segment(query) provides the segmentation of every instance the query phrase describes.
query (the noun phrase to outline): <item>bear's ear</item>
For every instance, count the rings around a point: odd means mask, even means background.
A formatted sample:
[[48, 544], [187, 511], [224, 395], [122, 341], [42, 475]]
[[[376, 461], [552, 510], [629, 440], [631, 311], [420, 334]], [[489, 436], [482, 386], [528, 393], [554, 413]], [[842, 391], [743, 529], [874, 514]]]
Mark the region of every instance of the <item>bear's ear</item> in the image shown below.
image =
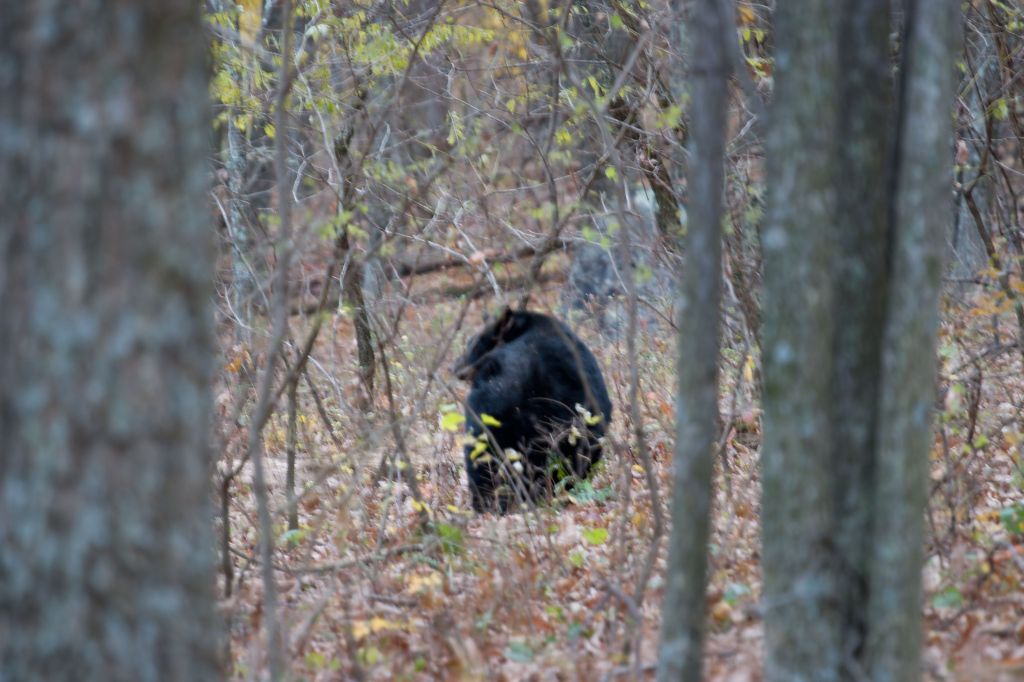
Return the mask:
[[515, 321], [514, 312], [510, 306], [506, 306], [496, 323], [495, 328], [499, 338], [503, 337], [506, 333], [512, 329]]

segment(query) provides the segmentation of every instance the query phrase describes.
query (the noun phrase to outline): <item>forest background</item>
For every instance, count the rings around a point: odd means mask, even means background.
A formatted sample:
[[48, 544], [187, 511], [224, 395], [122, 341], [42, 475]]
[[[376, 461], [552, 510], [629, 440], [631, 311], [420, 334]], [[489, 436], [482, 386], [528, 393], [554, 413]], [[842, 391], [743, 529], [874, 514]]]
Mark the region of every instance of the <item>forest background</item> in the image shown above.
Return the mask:
[[[806, 679], [884, 679], [877, 671], [916, 669], [928, 680], [1002, 680], [1024, 676], [1024, 371], [1022, 7], [1016, 2], [731, 2], [453, 2], [446, 0], [347, 3], [208, 0], [203, 17], [185, 2], [73, 11], [27, 3], [0, 24], [0, 86], [17, 95], [0, 102], [1, 198], [15, 209], [3, 223], [0, 323], [0, 444], [0, 662], [13, 678], [131, 669], [145, 678], [404, 679], [671, 679], [672, 628], [694, 628], [686, 680], [800, 679], [795, 671], [830, 670]], [[566, 318], [598, 356], [616, 407], [606, 461], [591, 479], [528, 514], [472, 515], [463, 470], [463, 386], [449, 370], [487, 314], [522, 304]], [[872, 592], [824, 558], [853, 555], [851, 573], [876, 579], [876, 557], [921, 569], [893, 601], [900, 624], [848, 605]], [[822, 578], [830, 588], [792, 608], [779, 576]], [[888, 652], [871, 637], [874, 618], [902, 634]], [[157, 597], [168, 584], [193, 596], [170, 606]], [[683, 485], [673, 481], [673, 460], [692, 463]], [[687, 431], [686, 416], [703, 408], [702, 430]], [[886, 379], [907, 377], [908, 403]], [[154, 632], [173, 644], [153, 655]], [[885, 450], [900, 432], [911, 445]], [[216, 566], [200, 548], [216, 542]]]

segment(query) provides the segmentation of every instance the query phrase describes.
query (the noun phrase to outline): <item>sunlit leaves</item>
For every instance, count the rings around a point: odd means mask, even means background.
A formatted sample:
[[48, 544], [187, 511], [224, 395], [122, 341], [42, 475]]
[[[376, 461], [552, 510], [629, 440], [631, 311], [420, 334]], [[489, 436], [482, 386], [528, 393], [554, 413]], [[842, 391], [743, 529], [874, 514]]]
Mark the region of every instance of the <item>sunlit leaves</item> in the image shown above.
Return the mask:
[[441, 417], [440, 424], [442, 429], [451, 432], [456, 432], [460, 431], [465, 421], [464, 415], [456, 411], [451, 411], [444, 413]]
[[262, 0], [237, 0], [237, 5], [239, 9], [238, 26], [239, 33], [243, 40], [249, 42], [254, 41], [259, 32], [262, 21]]
[[407, 583], [406, 592], [410, 594], [417, 594], [436, 590], [440, 588], [443, 582], [443, 577], [438, 571], [431, 571], [423, 574], [416, 574], [409, 576]]
[[406, 627], [406, 624], [399, 621], [390, 620], [379, 616], [375, 616], [365, 620], [361, 619], [353, 621], [352, 626], [352, 636], [358, 640], [367, 637], [368, 635]]
[[597, 546], [605, 543], [609, 536], [609, 532], [607, 528], [599, 527], [595, 527], [582, 530], [582, 537], [588, 544]]
[[485, 454], [488, 449], [488, 442], [485, 436], [483, 435], [473, 440], [473, 447], [469, 454], [470, 460], [481, 464], [491, 461], [492, 459], [489, 455]]

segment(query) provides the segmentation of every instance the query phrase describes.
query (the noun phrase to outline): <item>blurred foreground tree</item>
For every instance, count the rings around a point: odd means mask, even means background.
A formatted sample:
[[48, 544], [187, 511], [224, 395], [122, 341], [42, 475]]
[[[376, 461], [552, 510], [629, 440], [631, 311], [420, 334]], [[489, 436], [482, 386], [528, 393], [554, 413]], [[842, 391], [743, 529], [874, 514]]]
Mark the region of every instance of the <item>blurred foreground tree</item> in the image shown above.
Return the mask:
[[208, 99], [199, 6], [189, 2], [7, 4], [0, 28], [0, 303], [0, 583], [0, 676], [5, 680], [211, 680], [219, 677], [218, 624], [213, 605], [212, 542], [208, 509], [209, 460], [207, 448], [212, 350], [212, 247], [207, 205]]
[[[952, 111], [958, 3], [907, 2], [898, 86], [890, 76], [889, 38], [892, 9], [888, 0], [846, 0], [838, 6], [819, 0], [782, 3], [776, 10], [775, 101], [766, 140], [769, 212], [762, 239], [765, 265], [763, 355], [764, 374], [763, 537], [766, 676], [769, 680], [909, 680], [919, 677], [923, 530], [932, 406], [935, 398], [935, 349], [945, 230], [952, 221]], [[694, 202], [682, 311], [676, 487], [659, 679], [700, 680], [700, 641], [702, 632], [715, 382], [717, 308], [723, 104], [726, 60], [714, 42], [728, 39], [720, 28], [722, 4], [711, 0], [695, 5], [692, 185], [709, 205]]]
[[763, 539], [766, 670], [768, 680], [910, 680], [920, 675], [923, 521], [935, 386], [935, 350], [945, 231], [952, 220], [952, 116], [959, 8], [953, 1], [905, 3], [898, 85], [892, 86], [887, 55], [891, 8], [888, 0], [847, 0], [841, 4], [808, 0], [781, 4], [776, 12], [776, 84], [773, 117], [767, 136], [769, 214], [763, 236], [765, 271], [763, 354], [764, 370]]

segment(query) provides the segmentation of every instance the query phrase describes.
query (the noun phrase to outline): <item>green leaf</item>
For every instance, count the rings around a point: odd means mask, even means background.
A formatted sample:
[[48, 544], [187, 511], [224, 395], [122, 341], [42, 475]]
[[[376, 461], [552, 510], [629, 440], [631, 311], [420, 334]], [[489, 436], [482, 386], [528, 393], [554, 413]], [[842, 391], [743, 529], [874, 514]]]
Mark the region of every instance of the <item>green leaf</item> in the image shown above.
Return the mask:
[[373, 665], [380, 661], [382, 657], [380, 650], [374, 646], [360, 648], [357, 654], [361, 662], [365, 665]]
[[462, 529], [457, 526], [441, 522], [436, 525], [437, 532], [441, 542], [442, 551], [446, 554], [453, 555], [458, 554], [464, 549], [465, 545]]
[[505, 655], [510, 661], [520, 663], [528, 663], [533, 661], [534, 657], [534, 652], [527, 643], [520, 641], [514, 640], [509, 643], [505, 650]]
[[295, 529], [284, 532], [279, 539], [279, 544], [284, 544], [293, 547], [301, 543], [308, 533], [307, 529]]
[[613, 166], [607, 166], [604, 171], [605, 176], [610, 180], [615, 181], [618, 176], [616, 168]]
[[1000, 510], [999, 515], [1001, 522], [1008, 532], [1014, 535], [1024, 535], [1024, 503], [1019, 503]]
[[595, 546], [604, 544], [607, 540], [609, 535], [607, 528], [599, 527], [594, 528], [584, 529], [582, 532], [583, 539], [589, 544]]
[[464, 415], [458, 412], [452, 411], [443, 414], [441, 418], [441, 428], [450, 432], [456, 432], [460, 430], [465, 421]]
[[570, 563], [576, 568], [582, 568], [585, 562], [585, 558], [582, 552], [577, 550], [572, 552], [571, 552], [568, 558]]
[[608, 487], [597, 489], [594, 488], [591, 480], [584, 480], [582, 481], [576, 481], [572, 488], [568, 493], [568, 497], [574, 504], [581, 505], [590, 502], [594, 502], [601, 503], [611, 498], [613, 494], [612, 488]]
[[959, 589], [954, 586], [950, 586], [933, 596], [931, 604], [937, 608], [957, 608], [963, 603], [963, 596]]
[[[481, 455], [487, 451], [488, 447], [488, 442], [486, 438], [482, 436], [477, 439], [472, 450], [469, 455], [471, 461], [476, 461]], [[485, 458], [480, 463], [490, 461], [489, 458]]]
[[488, 414], [482, 413], [480, 416], [481, 421], [485, 426], [495, 428], [500, 428], [502, 424], [499, 420]]
[[1007, 120], [1009, 113], [1009, 109], [1008, 104], [1005, 98], [1000, 98], [992, 104], [992, 112], [996, 119], [1002, 121]]

